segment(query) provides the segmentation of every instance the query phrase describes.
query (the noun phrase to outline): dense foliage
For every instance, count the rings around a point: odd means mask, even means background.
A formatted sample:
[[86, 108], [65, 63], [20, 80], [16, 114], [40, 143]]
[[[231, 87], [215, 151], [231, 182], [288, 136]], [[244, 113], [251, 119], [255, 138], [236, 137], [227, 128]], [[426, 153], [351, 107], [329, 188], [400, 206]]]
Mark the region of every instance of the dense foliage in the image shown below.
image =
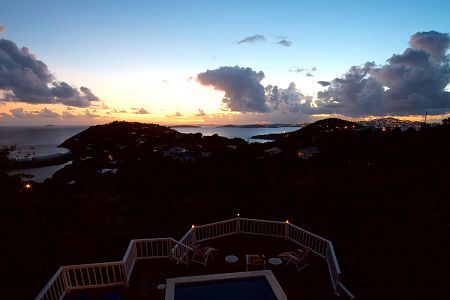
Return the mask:
[[[91, 128], [63, 143], [74, 152], [74, 163], [55, 174], [53, 178], [26, 190], [16, 179], [2, 175], [1, 182], [3, 205], [1, 220], [5, 238], [4, 257], [8, 257], [9, 288], [20, 288], [24, 298], [32, 298], [60, 265], [115, 260], [123, 255], [129, 239], [164, 236], [180, 237], [192, 223], [199, 224], [230, 218], [238, 212], [243, 216], [264, 219], [289, 220], [333, 241], [344, 275], [343, 282], [361, 299], [437, 299], [448, 293], [446, 281], [449, 277], [450, 183], [450, 124], [423, 128], [419, 131], [381, 130], [375, 131], [353, 128], [353, 123], [339, 122], [334, 119], [313, 124], [269, 144], [249, 144], [239, 139], [231, 140], [216, 136], [204, 137], [200, 134], [181, 134], [166, 127], [146, 124], [118, 122]], [[175, 146], [184, 147], [193, 153], [194, 162], [185, 162], [164, 155], [164, 150]], [[306, 161], [297, 156], [297, 148], [312, 145], [321, 149], [321, 153]], [[263, 150], [277, 146], [283, 151], [276, 155], [268, 155]], [[118, 173], [100, 173], [101, 168], [116, 168]], [[212, 152], [211, 156], [203, 157], [201, 152]]]

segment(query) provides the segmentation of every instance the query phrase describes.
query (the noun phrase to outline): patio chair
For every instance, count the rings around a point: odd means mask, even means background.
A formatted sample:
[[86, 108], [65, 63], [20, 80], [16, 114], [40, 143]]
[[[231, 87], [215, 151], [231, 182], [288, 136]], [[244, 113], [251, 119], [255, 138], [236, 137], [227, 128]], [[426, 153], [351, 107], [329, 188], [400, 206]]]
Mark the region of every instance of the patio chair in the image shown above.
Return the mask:
[[213, 252], [218, 251], [220, 250], [215, 248], [209, 247], [200, 247], [199, 245], [195, 244], [191, 244], [190, 247], [192, 248], [193, 252], [191, 260], [192, 261], [206, 266], [208, 263], [209, 259], [214, 260]]
[[263, 255], [250, 255], [248, 254], [244, 257], [246, 257], [246, 271], [249, 271], [249, 267], [253, 268], [262, 269], [260, 268], [265, 269], [266, 267], [266, 263], [265, 256]]
[[312, 252], [312, 248], [308, 248], [304, 251], [297, 249], [297, 252], [286, 252], [280, 253], [280, 254], [276, 256], [281, 259], [285, 262], [285, 266], [287, 266], [290, 264], [294, 265], [295, 268], [298, 272], [309, 266], [308, 259]]

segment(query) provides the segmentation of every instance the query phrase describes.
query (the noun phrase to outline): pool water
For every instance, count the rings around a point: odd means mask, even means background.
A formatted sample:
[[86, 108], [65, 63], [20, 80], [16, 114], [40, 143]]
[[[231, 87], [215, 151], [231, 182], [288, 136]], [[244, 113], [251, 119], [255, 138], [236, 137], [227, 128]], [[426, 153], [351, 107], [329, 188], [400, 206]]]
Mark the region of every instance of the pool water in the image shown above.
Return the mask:
[[227, 300], [231, 299], [236, 300], [275, 300], [277, 299], [270, 285], [264, 276], [247, 278], [227, 280], [218, 280], [193, 283], [180, 283], [175, 285], [175, 300]]

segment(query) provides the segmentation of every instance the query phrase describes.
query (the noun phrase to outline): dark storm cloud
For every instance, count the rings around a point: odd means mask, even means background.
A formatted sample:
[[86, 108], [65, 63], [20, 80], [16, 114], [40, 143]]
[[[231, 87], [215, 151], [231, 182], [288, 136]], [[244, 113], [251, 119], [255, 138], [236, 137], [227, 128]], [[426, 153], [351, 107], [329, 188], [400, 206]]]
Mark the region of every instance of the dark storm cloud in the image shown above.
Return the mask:
[[282, 46], [287, 47], [288, 47], [292, 46], [293, 42], [285, 39], [283, 39], [279, 41], [276, 43]]
[[283, 113], [307, 113], [311, 111], [312, 97], [306, 96], [301, 93], [296, 87], [295, 83], [291, 82], [286, 90], [275, 86], [270, 85], [265, 88], [267, 103], [271, 110], [272, 111], [279, 111]]
[[218, 90], [226, 92], [222, 101], [226, 108], [232, 111], [249, 112], [268, 112], [268, 107], [266, 104], [265, 90], [261, 83], [265, 76], [262, 71], [256, 72], [251, 69], [237, 66], [233, 67], [226, 66], [213, 70], [208, 70], [205, 72], [197, 75], [197, 79], [202, 85], [211, 86]]
[[243, 39], [237, 42], [237, 44], [250, 43], [254, 43], [259, 42], [267, 40], [266, 39], [264, 35], [256, 34], [257, 35], [250, 36]]
[[265, 87], [260, 83], [264, 78], [264, 73], [254, 71], [250, 68], [243, 68], [236, 66], [234, 67], [221, 67], [215, 70], [209, 70], [197, 76], [199, 82], [204, 85], [213, 87], [218, 90], [224, 91], [225, 95], [222, 101], [225, 107], [231, 111], [267, 113], [277, 111], [283, 113], [311, 113], [313, 109], [312, 106], [312, 97], [303, 95], [293, 82], [285, 89], [275, 86], [269, 85]]
[[361, 67], [354, 66], [340, 78], [334, 79], [325, 91], [318, 93], [318, 109], [320, 113], [336, 113], [351, 116], [384, 115], [399, 115], [422, 114], [426, 112], [430, 114], [441, 114], [450, 112], [450, 93], [445, 90], [450, 81], [449, 57], [445, 54], [450, 46], [449, 34], [432, 31], [416, 33], [412, 36], [410, 42], [411, 48], [406, 49], [402, 54], [392, 56], [385, 65], [376, 66], [372, 63], [367, 63]]
[[374, 68], [374, 63], [366, 63], [363, 67], [353, 66], [343, 77], [332, 80], [327, 90], [318, 93], [318, 99], [317, 103], [319, 107], [318, 109], [320, 113], [336, 113], [351, 116], [369, 115], [376, 114], [382, 102], [383, 88], [377, 81], [369, 76], [369, 72]]
[[59, 103], [70, 106], [82, 107], [86, 107], [90, 106], [92, 101], [100, 100], [86, 87], [76, 88], [63, 81], [57, 81], [48, 69], [45, 63], [39, 60], [25, 47], [19, 49], [15, 43], [9, 40], [4, 39], [0, 39], [0, 91], [4, 91], [0, 95], [0, 101], [4, 101], [25, 102], [34, 104], [39, 103]]
[[431, 54], [431, 57], [436, 60], [439, 61], [445, 58], [446, 51], [450, 48], [450, 38], [448, 33], [441, 33], [434, 31], [429, 32], [417, 32], [416, 34], [412, 35], [409, 42], [412, 48], [425, 51]]
[[84, 95], [88, 101], [99, 101], [99, 98], [93, 94], [91, 90], [89, 88], [85, 87], [81, 86], [83, 87], [80, 87], [80, 90]]

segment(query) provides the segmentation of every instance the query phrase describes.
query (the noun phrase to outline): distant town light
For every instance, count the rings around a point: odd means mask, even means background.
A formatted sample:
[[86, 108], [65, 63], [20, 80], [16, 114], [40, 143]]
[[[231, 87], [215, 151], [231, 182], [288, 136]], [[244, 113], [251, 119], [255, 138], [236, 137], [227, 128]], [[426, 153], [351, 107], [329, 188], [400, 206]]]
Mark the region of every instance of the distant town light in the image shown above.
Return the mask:
[[195, 227], [194, 223], [193, 225], [192, 223], [191, 228], [194, 229]]
[[286, 220], [285, 223], [289, 224], [289, 220]]
[[237, 217], [240, 217], [240, 213], [237, 213]]
[[111, 162], [113, 160], [113, 156], [110, 154], [108, 157]]
[[30, 183], [26, 183], [24, 187], [27, 189], [30, 189], [32, 187]]

